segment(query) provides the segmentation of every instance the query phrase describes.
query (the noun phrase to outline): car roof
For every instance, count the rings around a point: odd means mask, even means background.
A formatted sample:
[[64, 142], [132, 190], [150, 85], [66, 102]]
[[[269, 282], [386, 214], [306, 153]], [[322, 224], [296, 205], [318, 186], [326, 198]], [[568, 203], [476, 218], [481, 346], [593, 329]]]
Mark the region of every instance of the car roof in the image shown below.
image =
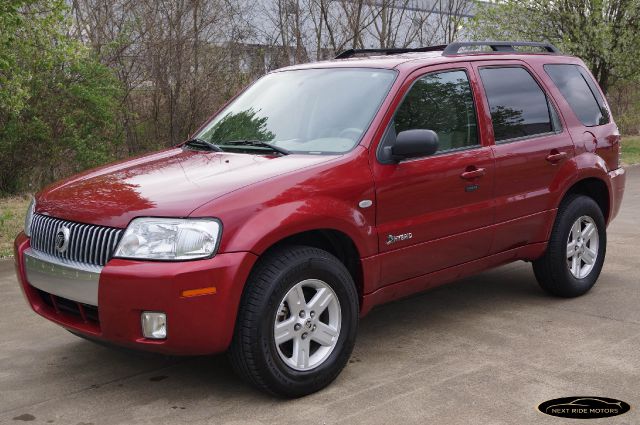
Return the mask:
[[407, 53], [388, 55], [381, 55], [359, 56], [343, 59], [334, 59], [295, 65], [283, 68], [281, 70], [305, 69], [322, 67], [323, 68], [357, 67], [370, 68], [393, 69], [404, 63], [419, 60], [431, 61], [436, 62], [438, 58], [442, 58], [442, 52], [427, 52], [425, 53]]
[[[476, 61], [517, 60], [523, 60], [527, 62], [533, 62], [541, 60], [545, 62], [555, 62], [576, 63], [581, 61], [575, 57], [559, 53], [555, 47], [541, 43], [521, 43], [513, 42], [514, 46], [521, 45], [531, 45], [548, 47], [554, 51], [536, 52], [509, 50], [503, 51], [477, 51], [459, 53], [456, 49], [454, 54], [447, 54], [448, 46], [435, 46], [428, 51], [418, 51], [421, 49], [389, 49], [385, 54], [385, 49], [367, 50], [356, 50], [348, 51], [340, 55], [347, 57], [295, 65], [283, 68], [276, 71], [322, 68], [369, 68], [409, 70], [435, 64]], [[494, 43], [504, 46], [511, 42], [473, 42], [469, 43], [451, 43], [462, 46], [469, 45], [473, 46]]]

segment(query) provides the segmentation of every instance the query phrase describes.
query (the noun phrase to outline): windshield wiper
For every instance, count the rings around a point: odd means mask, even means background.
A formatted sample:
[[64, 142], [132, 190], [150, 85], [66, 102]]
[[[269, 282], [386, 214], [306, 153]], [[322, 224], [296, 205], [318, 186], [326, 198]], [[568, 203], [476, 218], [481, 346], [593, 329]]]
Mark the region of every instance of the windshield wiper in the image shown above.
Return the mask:
[[203, 139], [195, 138], [191, 139], [184, 143], [185, 146], [190, 146], [198, 148], [203, 148], [208, 149], [212, 151], [221, 152], [223, 151], [220, 147], [210, 142]]
[[232, 146], [234, 145], [252, 147], [261, 147], [268, 148], [273, 151], [281, 154], [282, 155], [288, 155], [292, 153], [288, 150], [278, 146], [271, 143], [259, 140], [233, 140], [231, 141], [226, 141], [220, 144], [224, 145], [222, 146], [228, 145]]

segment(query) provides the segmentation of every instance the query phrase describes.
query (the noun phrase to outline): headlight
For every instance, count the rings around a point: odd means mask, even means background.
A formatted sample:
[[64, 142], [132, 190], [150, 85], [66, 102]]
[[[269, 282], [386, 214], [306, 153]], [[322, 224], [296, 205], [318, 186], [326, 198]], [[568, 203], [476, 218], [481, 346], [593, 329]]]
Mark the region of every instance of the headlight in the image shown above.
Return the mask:
[[28, 238], [31, 236], [31, 226], [35, 209], [35, 198], [32, 198], [32, 199], [30, 203], [25, 217], [24, 232]]
[[183, 219], [161, 218], [138, 218], [131, 221], [116, 249], [114, 257], [138, 259], [167, 260], [187, 260], [210, 257], [215, 254], [221, 233], [221, 225], [219, 221], [214, 219]]

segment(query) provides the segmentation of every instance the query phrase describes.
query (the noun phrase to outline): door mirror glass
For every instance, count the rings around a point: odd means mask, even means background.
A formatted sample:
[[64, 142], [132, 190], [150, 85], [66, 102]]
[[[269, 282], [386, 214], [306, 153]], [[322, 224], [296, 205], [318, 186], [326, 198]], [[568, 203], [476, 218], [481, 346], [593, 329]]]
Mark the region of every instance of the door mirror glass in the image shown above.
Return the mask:
[[431, 155], [438, 151], [439, 142], [437, 133], [435, 131], [426, 129], [415, 129], [411, 130], [406, 130], [401, 132], [397, 135], [396, 140], [392, 147], [392, 156], [395, 161], [412, 158], [427, 156]]

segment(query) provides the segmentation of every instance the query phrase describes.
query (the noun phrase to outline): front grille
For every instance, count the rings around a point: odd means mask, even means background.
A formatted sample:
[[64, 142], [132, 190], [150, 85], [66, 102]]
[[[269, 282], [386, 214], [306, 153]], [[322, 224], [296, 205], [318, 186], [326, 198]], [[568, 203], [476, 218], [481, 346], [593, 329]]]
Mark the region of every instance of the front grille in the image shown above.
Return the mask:
[[53, 309], [59, 314], [61, 313], [73, 316], [77, 319], [79, 319], [86, 323], [89, 323], [99, 325], [99, 320], [98, 307], [81, 303], [68, 299], [54, 295], [36, 288], [43, 302]]
[[[72, 222], [35, 213], [31, 226], [31, 239], [30, 244], [33, 249], [59, 258], [81, 263], [104, 266], [111, 257], [123, 233], [122, 229]], [[69, 229], [69, 236], [68, 245], [65, 251], [61, 253], [55, 247], [57, 233], [63, 226]]]

